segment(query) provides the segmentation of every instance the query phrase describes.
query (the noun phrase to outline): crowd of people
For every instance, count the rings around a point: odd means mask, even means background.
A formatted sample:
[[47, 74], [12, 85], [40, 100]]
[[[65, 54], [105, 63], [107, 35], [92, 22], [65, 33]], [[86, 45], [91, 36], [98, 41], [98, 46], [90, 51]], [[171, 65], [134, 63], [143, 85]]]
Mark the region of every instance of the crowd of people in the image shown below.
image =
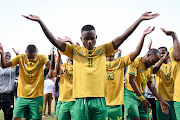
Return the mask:
[[[150, 110], [152, 110], [152, 120], [180, 120], [180, 90], [177, 88], [180, 83], [180, 43], [175, 32], [166, 30], [163, 28], [160, 29], [168, 36], [173, 37], [173, 47], [169, 50], [165, 47], [160, 45], [158, 49], [151, 48], [151, 43], [147, 52], [144, 56], [138, 57], [141, 51], [146, 36], [153, 32], [155, 27], [145, 29], [141, 38], [135, 50], [123, 57], [121, 57], [121, 52], [118, 48], [133, 32], [137, 28], [139, 24], [145, 20], [150, 20], [159, 16], [159, 14], [151, 14], [151, 12], [145, 12], [121, 35], [108, 43], [100, 46], [95, 47], [97, 38], [95, 27], [91, 25], [84, 25], [81, 30], [81, 40], [84, 46], [80, 46], [79, 44], [67, 37], [65, 39], [59, 38], [56, 39], [39, 17], [35, 15], [23, 16], [28, 19], [39, 23], [44, 33], [48, 39], [54, 46], [49, 56], [38, 54], [38, 50], [35, 45], [28, 45], [24, 54], [19, 54], [14, 50], [17, 56], [11, 59], [11, 54], [8, 52], [4, 52], [2, 43], [0, 46], [1, 61], [0, 74], [0, 109], [3, 109], [5, 120], [19, 120], [22, 118], [39, 120], [40, 119], [45, 118], [45, 111], [48, 102], [48, 115], [51, 116], [51, 109], [52, 95], [54, 92], [56, 103], [56, 111], [55, 115], [57, 120], [121, 120], [125, 118], [131, 120], [148, 120], [150, 117]], [[13, 90], [15, 85], [15, 81], [17, 74], [18, 76], [17, 99], [14, 107], [14, 99]], [[62, 64], [61, 56], [62, 54], [67, 56], [67, 60]], [[55, 46], [57, 49], [58, 56], [55, 55]], [[117, 52], [118, 57], [114, 57]]]

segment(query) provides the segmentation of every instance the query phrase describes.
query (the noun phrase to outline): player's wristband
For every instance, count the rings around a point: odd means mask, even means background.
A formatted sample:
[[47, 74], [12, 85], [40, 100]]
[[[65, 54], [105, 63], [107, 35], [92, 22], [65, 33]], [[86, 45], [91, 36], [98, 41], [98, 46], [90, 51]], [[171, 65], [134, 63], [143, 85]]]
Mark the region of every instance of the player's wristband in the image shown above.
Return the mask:
[[144, 101], [146, 98], [142, 95], [140, 96], [139, 97], [140, 101]]
[[57, 77], [60, 77], [60, 75], [57, 75]]

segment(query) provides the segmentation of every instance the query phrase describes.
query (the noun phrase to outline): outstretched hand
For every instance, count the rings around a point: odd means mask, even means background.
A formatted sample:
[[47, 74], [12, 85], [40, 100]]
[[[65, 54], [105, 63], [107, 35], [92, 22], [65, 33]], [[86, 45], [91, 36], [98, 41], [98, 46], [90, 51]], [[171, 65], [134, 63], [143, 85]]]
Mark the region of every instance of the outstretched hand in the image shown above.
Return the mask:
[[71, 39], [71, 38], [65, 36], [65, 39], [58, 37], [58, 40], [65, 42], [69, 42], [70, 44], [74, 45], [74, 44]]
[[168, 107], [168, 106], [171, 107], [168, 103], [163, 100], [161, 101], [160, 102], [161, 108], [163, 113], [167, 114], [167, 116], [169, 112]]
[[29, 16], [21, 15], [24, 17], [31, 20], [36, 21], [40, 21], [40, 18], [39, 17], [35, 15], [29, 14]]
[[0, 44], [0, 54], [4, 53], [3, 52], [3, 47], [1, 43]]
[[153, 12], [146, 12], [142, 14], [140, 18], [142, 19], [140, 20], [149, 20], [154, 18], [160, 15], [161, 14], [155, 13], [157, 14], [150, 14]]
[[174, 31], [170, 31], [163, 29], [165, 28], [160, 28], [166, 35], [171, 36], [174, 34]]
[[145, 29], [143, 34], [146, 35], [151, 33], [155, 28], [154, 26], [151, 30], [150, 27], [152, 26], [149, 26], [146, 30]]

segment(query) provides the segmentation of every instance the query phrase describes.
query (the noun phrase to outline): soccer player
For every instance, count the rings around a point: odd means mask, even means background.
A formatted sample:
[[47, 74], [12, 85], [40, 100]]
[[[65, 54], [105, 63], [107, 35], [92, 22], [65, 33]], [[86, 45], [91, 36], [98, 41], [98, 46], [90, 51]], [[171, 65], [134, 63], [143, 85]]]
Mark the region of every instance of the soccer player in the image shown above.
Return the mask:
[[[67, 63], [62, 64], [62, 67], [59, 61], [56, 66], [57, 70], [57, 74], [60, 75], [60, 80], [59, 91], [60, 95], [58, 99], [58, 102], [56, 110], [56, 116], [58, 116], [58, 120], [65, 120], [63, 119], [69, 120], [73, 119], [73, 107], [72, 107], [76, 99], [73, 98], [73, 93], [72, 95], [73, 87], [73, 62], [72, 58], [67, 57]], [[65, 42], [69, 42], [70, 44], [74, 44], [71, 40], [71, 39], [66, 37], [66, 39], [57, 38], [59, 39], [57, 40], [61, 40]], [[58, 59], [61, 59], [61, 55], [59, 51], [58, 52]]]
[[144, 32], [142, 38], [135, 51], [131, 53], [126, 56], [122, 57], [120, 57], [114, 60], [114, 54], [111, 54], [113, 55], [106, 58], [107, 62], [106, 64], [107, 74], [107, 93], [106, 102], [108, 114], [108, 119], [111, 120], [121, 120], [123, 116], [122, 111], [122, 106], [124, 103], [124, 69], [139, 55], [143, 45], [145, 36], [148, 34], [149, 34], [154, 30], [154, 26], [152, 29], [148, 29], [151, 27], [148, 27]]
[[26, 18], [38, 22], [42, 28], [45, 34], [51, 43], [57, 47], [61, 52], [67, 56], [73, 58], [73, 98], [76, 98], [74, 113], [75, 114], [74, 119], [80, 120], [81, 119], [92, 119], [103, 120], [108, 119], [108, 118], [105, 99], [106, 91], [106, 79], [107, 75], [106, 70], [106, 56], [108, 56], [115, 52], [115, 51], [132, 33], [142, 21], [152, 19], [158, 16], [160, 14], [149, 14], [152, 12], [147, 12], [143, 14], [142, 14], [140, 18], [132, 25], [121, 35], [117, 37], [112, 41], [107, 44], [102, 45], [97, 47], [95, 47], [97, 37], [95, 29], [92, 25], [84, 25], [81, 31], [81, 40], [84, 46], [85, 47], [81, 47], [76, 45], [71, 45], [67, 44], [62, 41], [58, 41], [48, 29], [43, 22], [39, 17], [34, 15], [26, 16], [22, 15]]
[[44, 78], [43, 80], [44, 75], [43, 70], [43, 65], [47, 65], [46, 66], [48, 69], [50, 66], [50, 62], [46, 56], [44, 55], [37, 54], [36, 47], [35, 45], [28, 45], [26, 49], [26, 54], [22, 54], [18, 55], [12, 59], [10, 61], [6, 62], [4, 56], [3, 47], [0, 43], [0, 45], [1, 63], [3, 68], [12, 67], [17, 66], [15, 65], [19, 64], [19, 71], [18, 90], [18, 94], [17, 92], [18, 99], [17, 99], [13, 113], [13, 120], [19, 120], [23, 117], [31, 119], [41, 119], [42, 115], [43, 99], [43, 84]]
[[169, 52], [172, 63], [173, 74], [174, 84], [174, 97], [173, 95], [174, 107], [175, 111], [177, 120], [180, 120], [180, 92], [179, 88], [180, 82], [180, 44], [176, 34], [174, 31], [170, 31], [166, 30], [163, 28], [160, 29], [168, 36], [171, 36], [173, 39], [173, 48], [172, 46]]
[[157, 92], [156, 89], [152, 83], [152, 74], [153, 70], [152, 65], [159, 61], [160, 57], [160, 54], [158, 50], [156, 49], [150, 49], [144, 57], [137, 57], [132, 64], [129, 65], [128, 68], [126, 76], [125, 90], [124, 97], [124, 103], [126, 111], [127, 116], [132, 120], [147, 120], [149, 117], [148, 105], [149, 107], [150, 105], [146, 98], [143, 95], [146, 84], [147, 84], [152, 93], [153, 93], [160, 102], [161, 108], [164, 113], [168, 114], [168, 110], [167, 105], [168, 105], [160, 96]]
[[155, 66], [154, 64], [153, 70], [153, 74], [155, 74], [156, 83], [157, 87], [157, 91], [162, 98], [164, 100], [172, 107], [168, 107], [169, 111], [169, 114], [167, 115], [163, 113], [160, 107], [160, 104], [158, 100], [156, 100], [156, 111], [157, 119], [160, 120], [176, 120], [176, 116], [175, 114], [173, 98], [174, 92], [174, 82], [173, 78], [172, 63], [170, 61], [169, 54], [168, 56], [168, 51], [166, 47], [161, 47], [158, 49], [161, 55], [161, 59]]

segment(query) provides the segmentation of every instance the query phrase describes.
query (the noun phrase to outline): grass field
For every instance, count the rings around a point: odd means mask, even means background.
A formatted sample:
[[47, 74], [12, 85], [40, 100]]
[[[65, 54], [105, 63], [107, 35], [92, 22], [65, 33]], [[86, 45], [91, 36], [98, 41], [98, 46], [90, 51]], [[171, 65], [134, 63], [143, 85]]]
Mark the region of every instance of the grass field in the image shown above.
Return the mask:
[[[54, 117], [55, 114], [55, 102], [53, 98], [51, 108], [51, 114], [53, 117], [48, 117], [48, 108], [46, 106], [46, 118], [44, 118], [42, 119], [49, 120], [56, 120], [55, 115]], [[4, 114], [2, 110], [0, 110], [0, 120], [4, 120]], [[22, 120], [24, 120], [23, 118]]]

